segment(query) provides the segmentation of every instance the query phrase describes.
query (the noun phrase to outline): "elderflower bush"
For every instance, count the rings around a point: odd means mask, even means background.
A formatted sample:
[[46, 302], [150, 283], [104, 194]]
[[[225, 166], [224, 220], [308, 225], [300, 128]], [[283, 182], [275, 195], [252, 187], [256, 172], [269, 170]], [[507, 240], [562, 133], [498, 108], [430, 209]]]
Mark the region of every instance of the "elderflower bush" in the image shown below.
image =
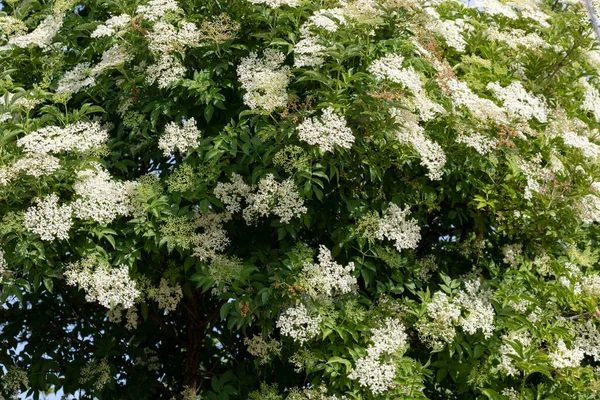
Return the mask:
[[0, 398], [39, 398], [45, 393], [62, 391], [67, 398], [346, 399], [597, 399], [600, 385], [600, 255], [597, 249], [600, 218], [600, 55], [585, 7], [580, 0], [325, 0], [222, 0], [218, 1], [144, 0], [133, 2], [6, 0], [0, 13], [0, 310]]

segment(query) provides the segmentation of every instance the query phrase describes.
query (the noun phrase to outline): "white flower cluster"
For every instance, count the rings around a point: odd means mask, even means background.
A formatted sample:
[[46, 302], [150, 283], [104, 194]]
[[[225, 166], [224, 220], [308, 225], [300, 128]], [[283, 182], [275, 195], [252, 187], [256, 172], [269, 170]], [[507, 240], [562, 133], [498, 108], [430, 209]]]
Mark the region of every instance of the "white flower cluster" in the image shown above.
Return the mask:
[[17, 141], [17, 146], [22, 147], [26, 153], [40, 154], [57, 153], [64, 151], [77, 151], [84, 152], [101, 145], [108, 139], [108, 132], [101, 126], [99, 122], [86, 122], [80, 121], [62, 128], [55, 126], [49, 126], [42, 128], [23, 137]]
[[162, 54], [156, 63], [150, 65], [146, 70], [146, 82], [151, 85], [157, 82], [158, 88], [162, 89], [167, 88], [170, 84], [179, 80], [184, 76], [186, 69], [177, 58], [170, 54]]
[[77, 174], [77, 180], [73, 185], [73, 189], [77, 197], [73, 203], [74, 212], [77, 217], [81, 219], [91, 219], [99, 223], [104, 224], [112, 222], [118, 216], [126, 216], [131, 215], [133, 209], [132, 200], [130, 195], [131, 189], [137, 185], [137, 182], [120, 182], [114, 181], [107, 170], [97, 163], [93, 163], [90, 169], [79, 171]]
[[77, 64], [72, 70], [66, 72], [64, 76], [58, 81], [58, 86], [56, 90], [57, 95], [67, 92], [76, 93], [80, 91], [81, 89], [95, 85], [95, 79], [91, 71], [90, 63], [86, 62]]
[[280, 329], [281, 335], [288, 336], [299, 342], [301, 346], [306, 342], [318, 335], [319, 331], [319, 325], [322, 320], [321, 315], [311, 316], [304, 304], [300, 303], [299, 305], [289, 308], [281, 315], [276, 323], [276, 327]]
[[152, 22], [159, 20], [163, 18], [170, 13], [178, 13], [182, 11], [181, 9], [175, 0], [150, 0], [145, 6], [143, 5], [137, 7], [136, 12], [146, 20]]
[[6, 169], [10, 177], [12, 177], [20, 172], [24, 173], [27, 175], [37, 177], [51, 175], [60, 168], [60, 161], [57, 157], [47, 154], [38, 154], [34, 153], [30, 154], [26, 153], [24, 157], [20, 158], [10, 167]]
[[465, 290], [459, 292], [455, 300], [464, 310], [468, 313], [466, 317], [460, 317], [459, 322], [465, 332], [472, 335], [481, 330], [485, 338], [489, 339], [492, 335], [495, 329], [494, 322], [495, 312], [490, 302], [491, 292], [480, 290], [481, 282], [477, 279], [464, 282]]
[[183, 121], [183, 126], [181, 129], [175, 122], [170, 122], [165, 128], [165, 133], [159, 140], [158, 145], [159, 149], [163, 150], [163, 154], [168, 157], [177, 150], [180, 154], [184, 155], [189, 151], [197, 147], [199, 138], [201, 137], [201, 132], [197, 128], [195, 119], [193, 117]]
[[511, 3], [507, 3], [496, 0], [484, 0], [486, 1], [477, 2], [477, 7], [487, 13], [491, 15], [500, 15], [510, 19], [517, 19], [518, 16]]
[[27, 372], [18, 367], [19, 366], [9, 365], [6, 371], [0, 379], [0, 382], [5, 392], [10, 396], [9, 399], [14, 399], [19, 393], [22, 386], [29, 387], [29, 381], [28, 377]]
[[585, 355], [584, 351], [576, 347], [571, 348], [573, 349], [568, 349], [566, 345], [562, 339], [560, 339], [557, 344], [556, 350], [550, 353], [549, 356], [553, 367], [558, 369], [565, 368], [574, 368], [579, 366]]
[[380, 240], [387, 239], [393, 241], [397, 250], [400, 251], [403, 249], [416, 249], [420, 238], [420, 228], [416, 219], [406, 220], [410, 213], [410, 208], [408, 205], [403, 209], [393, 203], [389, 203], [389, 206], [385, 213], [384, 217], [379, 220], [378, 227], [376, 234], [376, 238]]
[[537, 153], [531, 161], [522, 160], [517, 164], [527, 179], [527, 185], [524, 192], [524, 198], [528, 200], [533, 198], [533, 193], [543, 193], [544, 186], [539, 182], [549, 182], [555, 175], [546, 167], [542, 167], [542, 157], [540, 153]]
[[457, 137], [456, 142], [464, 144], [475, 149], [480, 155], [484, 156], [490, 153], [495, 150], [497, 145], [497, 141], [489, 138], [479, 133], [472, 133], [468, 135], [462, 134]]
[[600, 199], [597, 195], [593, 194], [588, 194], [581, 199], [577, 205], [577, 210], [581, 219], [583, 223], [588, 224], [600, 221]]
[[19, 34], [27, 32], [27, 27], [23, 21], [12, 16], [0, 16], [0, 30], [5, 35]]
[[151, 51], [161, 54], [166, 54], [183, 48], [190, 45], [191, 47], [199, 45], [200, 39], [200, 33], [195, 24], [188, 22], [183, 22], [178, 30], [174, 25], [163, 21], [158, 21], [153, 27], [146, 37], [148, 41], [148, 46]]
[[596, 121], [600, 123], [600, 94], [598, 90], [593, 86], [583, 77], [580, 81], [585, 90], [584, 95], [584, 100], [580, 107], [583, 110], [592, 112]]
[[62, 15], [58, 15], [50, 14], [30, 33], [22, 35], [14, 35], [9, 39], [8, 44], [23, 48], [35, 46], [45, 49], [49, 47], [60, 28], [61, 28], [63, 21]]
[[103, 52], [102, 56], [101, 61], [92, 68], [90, 72], [93, 77], [109, 69], [112, 69], [118, 67], [131, 60], [133, 57], [127, 50], [120, 45], [116, 44], [109, 49]]
[[367, 356], [357, 359], [355, 368], [348, 374], [349, 379], [358, 380], [360, 385], [364, 387], [368, 387], [374, 394], [378, 395], [394, 387], [394, 380], [396, 376], [396, 364], [389, 360], [381, 361], [382, 356], [391, 356], [406, 348], [408, 338], [404, 327], [397, 319], [387, 318], [383, 327], [372, 330], [372, 334], [371, 341], [374, 343], [367, 348]]
[[517, 243], [509, 245], [505, 245], [502, 249], [503, 257], [503, 262], [510, 265], [511, 267], [516, 268], [520, 265], [522, 254], [522, 244]]
[[328, 32], [335, 32], [340, 25], [346, 25], [343, 9], [339, 8], [333, 8], [331, 9], [323, 9], [315, 11], [311, 17], [300, 27], [301, 39], [294, 47], [294, 66], [297, 68], [309, 66], [319, 66], [323, 64], [325, 55], [322, 52], [327, 48], [319, 43], [319, 35], [312, 32], [314, 28], [319, 29], [323, 29]]
[[338, 146], [342, 148], [350, 149], [355, 139], [350, 128], [348, 127], [345, 118], [336, 114], [333, 107], [328, 107], [324, 109], [321, 117], [308, 118], [297, 127], [299, 139], [313, 145], [318, 145], [323, 152], [333, 151], [334, 147]]
[[592, 274], [594, 275], [589, 275], [581, 277], [581, 281], [576, 283], [574, 287], [574, 293], [580, 295], [578, 294], [583, 294], [594, 297], [600, 296], [600, 275], [596, 274]]
[[272, 8], [278, 8], [284, 5], [291, 7], [296, 7], [300, 5], [301, 1], [302, 0], [248, 0], [250, 3], [255, 4], [263, 4], [268, 6]]
[[442, 169], [446, 162], [446, 157], [442, 147], [425, 136], [424, 132], [424, 128], [419, 125], [416, 115], [405, 110], [393, 108], [390, 111], [396, 122], [400, 125], [400, 129], [396, 132], [396, 136], [399, 141], [404, 144], [410, 144], [417, 152], [421, 158], [421, 165], [425, 166], [428, 170], [427, 176], [433, 180], [440, 180], [443, 173]]
[[123, 14], [116, 16], [114, 16], [105, 21], [105, 23], [97, 26], [90, 36], [91, 38], [95, 38], [115, 35], [120, 29], [125, 27], [131, 22], [131, 17], [127, 14]]
[[238, 77], [242, 87], [246, 92], [243, 97], [244, 103], [252, 109], [261, 109], [271, 112], [277, 108], [285, 107], [288, 99], [287, 88], [292, 74], [289, 66], [283, 66], [285, 56], [282, 52], [272, 49], [265, 49], [263, 53], [264, 59], [259, 59], [256, 53], [251, 53], [249, 56], [242, 59], [237, 69]]
[[0, 251], [0, 283], [4, 282], [3, 281], [4, 274], [6, 273], [8, 264], [4, 256], [4, 253], [1, 249]]
[[484, 32], [490, 40], [499, 41], [504, 43], [512, 49], [517, 50], [522, 47], [526, 49], [532, 50], [547, 49], [551, 48], [558, 52], [561, 50], [558, 46], [553, 46], [548, 43], [536, 33], [526, 33], [525, 31], [518, 29], [510, 29], [502, 32], [495, 27], [490, 27]]
[[520, 372], [515, 365], [515, 362], [513, 357], [519, 355], [515, 349], [511, 344], [519, 344], [524, 348], [529, 348], [532, 344], [532, 338], [528, 331], [518, 332], [512, 332], [508, 335], [503, 337], [503, 341], [499, 349], [500, 357], [500, 362], [498, 365], [498, 370], [509, 376], [519, 376]]
[[395, 54], [390, 54], [373, 62], [369, 70], [377, 79], [386, 79], [404, 86], [413, 94], [412, 104], [409, 104], [414, 111], [418, 111], [421, 119], [427, 121], [433, 118], [436, 114], [440, 114], [445, 112], [444, 108], [430, 99], [427, 95], [421, 79], [419, 75], [412, 66], [406, 68], [402, 68], [403, 57]]
[[541, 27], [548, 28], [551, 26], [549, 22], [550, 16], [539, 9], [538, 4], [528, 4], [522, 1], [518, 5], [519, 11], [522, 18], [529, 19], [534, 21], [538, 23]]
[[453, 48], [458, 52], [463, 53], [466, 49], [467, 42], [465, 40], [462, 33], [466, 30], [473, 29], [471, 25], [460, 19], [456, 20], [443, 20], [437, 12], [432, 8], [427, 7], [424, 11], [432, 17], [431, 21], [427, 23], [427, 28], [444, 39], [449, 47]]
[[297, 217], [307, 212], [307, 208], [304, 205], [304, 201], [300, 196], [296, 188], [294, 181], [290, 178], [280, 183], [276, 181], [273, 174], [267, 174], [265, 178], [261, 179], [258, 185], [256, 193], [250, 193], [246, 199], [248, 205], [243, 212], [243, 216], [247, 223], [253, 223], [260, 217], [264, 217], [273, 214], [279, 217], [282, 223], [287, 224], [292, 218]]
[[231, 183], [226, 183], [220, 182], [215, 186], [214, 195], [224, 204], [226, 211], [232, 214], [238, 213], [242, 210], [241, 205], [242, 201], [248, 197], [252, 192], [253, 188], [245, 183], [242, 176], [232, 172], [231, 179]]
[[271, 357], [280, 355], [281, 349], [281, 343], [274, 339], [270, 339], [266, 340], [259, 334], [252, 337], [253, 338], [244, 337], [244, 343], [247, 347], [247, 351], [253, 356], [256, 357], [261, 365], [268, 363], [273, 358]]
[[[600, 146], [590, 141], [586, 136], [578, 135], [577, 133], [570, 131], [564, 131], [561, 136], [563, 140], [566, 145], [580, 149], [585, 157], [590, 159], [595, 160], [600, 156]], [[599, 110], [600, 113], [600, 107]]]
[[35, 205], [28, 208], [25, 212], [23, 226], [28, 230], [39, 235], [42, 241], [53, 241], [56, 239], [67, 239], [72, 225], [72, 216], [73, 210], [72, 206], [67, 204], [59, 205], [59, 198], [57, 194], [53, 193], [42, 200], [37, 198]]
[[298, 41], [294, 47], [294, 68], [321, 66], [325, 62], [322, 53], [326, 48], [326, 47], [318, 43], [318, 37], [311, 35], [304, 35], [300, 41]]
[[67, 284], [73, 286], [78, 286], [86, 292], [86, 300], [90, 302], [97, 302], [105, 307], [109, 309], [120, 304], [123, 308], [128, 309], [133, 306], [136, 300], [141, 294], [136, 286], [136, 282], [129, 277], [129, 268], [125, 265], [121, 265], [115, 268], [110, 267], [108, 264], [104, 263], [97, 265], [94, 257], [90, 257], [79, 262], [69, 264], [64, 273], [67, 280]]
[[457, 324], [461, 314], [461, 310], [460, 306], [450, 299], [444, 292], [438, 291], [433, 296], [431, 301], [427, 306], [427, 317], [419, 321], [416, 326], [422, 340], [429, 346], [435, 349], [441, 349], [446, 343], [450, 343], [454, 340], [456, 333], [455, 325]]
[[520, 400], [520, 396], [518, 391], [512, 387], [508, 387], [510, 388], [504, 388], [501, 393], [501, 395], [507, 397], [508, 399], [509, 400]]
[[328, 298], [332, 298], [336, 296], [351, 293], [355, 291], [357, 286], [357, 279], [351, 275], [354, 270], [354, 264], [352, 261], [345, 267], [335, 262], [332, 257], [329, 249], [322, 245], [319, 247], [318, 264], [305, 264], [303, 267], [303, 273], [306, 277], [308, 286], [307, 290], [316, 292], [317, 296], [325, 296]]
[[99, 391], [111, 380], [110, 367], [105, 357], [104, 359], [93, 361], [86, 365], [81, 369], [81, 375], [78, 383], [84, 384], [91, 381], [93, 384], [94, 389]]
[[508, 123], [505, 111], [491, 100], [479, 97], [468, 87], [466, 83], [455, 79], [450, 79], [446, 82], [446, 86], [455, 106], [462, 106], [466, 108], [470, 111], [473, 118], [481, 120], [485, 122], [489, 121], [501, 123]]
[[504, 107], [511, 116], [516, 117], [520, 117], [527, 121], [534, 117], [540, 122], [547, 122], [548, 111], [544, 97], [542, 95], [534, 96], [529, 93], [525, 90], [520, 82], [516, 81], [506, 87], [502, 87], [498, 82], [492, 82], [487, 85], [487, 89], [491, 90], [499, 100], [503, 101]]
[[192, 241], [196, 247], [194, 249], [194, 255], [204, 262], [209, 261], [216, 257], [218, 253], [224, 250], [230, 242], [223, 224], [231, 219], [231, 215], [227, 213], [218, 214], [214, 213], [210, 213], [205, 215], [197, 212], [195, 220], [195, 226], [203, 230], [203, 233], [198, 233], [193, 236]]
[[148, 298], [157, 302], [158, 304], [158, 308], [164, 311], [165, 315], [172, 311], [174, 311], [179, 303], [183, 296], [181, 285], [177, 284], [173, 287], [170, 286], [167, 280], [163, 278], [161, 280], [158, 288], [150, 288], [147, 293]]

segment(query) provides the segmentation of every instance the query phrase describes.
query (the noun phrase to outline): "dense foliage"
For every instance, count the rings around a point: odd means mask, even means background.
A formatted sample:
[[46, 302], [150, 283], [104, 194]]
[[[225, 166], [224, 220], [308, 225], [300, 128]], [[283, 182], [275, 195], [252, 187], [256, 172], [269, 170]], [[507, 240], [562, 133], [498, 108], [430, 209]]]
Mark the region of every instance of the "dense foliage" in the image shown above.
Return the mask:
[[0, 398], [58, 392], [69, 398], [128, 399], [510, 399], [594, 399], [600, 387], [600, 255], [596, 247], [600, 217], [600, 57], [585, 6], [577, 0], [482, 0], [476, 3], [456, 0], [54, 0], [3, 0], [0, 23]]

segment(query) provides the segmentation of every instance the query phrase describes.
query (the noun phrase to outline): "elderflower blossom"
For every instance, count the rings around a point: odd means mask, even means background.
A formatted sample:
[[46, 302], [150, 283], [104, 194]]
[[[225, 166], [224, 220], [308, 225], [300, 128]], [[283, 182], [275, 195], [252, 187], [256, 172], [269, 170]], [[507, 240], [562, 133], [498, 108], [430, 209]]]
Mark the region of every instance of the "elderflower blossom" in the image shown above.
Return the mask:
[[50, 14], [31, 32], [27, 34], [13, 36], [9, 39], [8, 44], [23, 48], [35, 46], [45, 49], [49, 47], [62, 25], [63, 21], [62, 15], [58, 15]]
[[380, 240], [388, 239], [394, 241], [395, 246], [398, 251], [405, 249], [416, 249], [420, 240], [420, 228], [416, 219], [412, 219], [408, 220], [406, 219], [410, 213], [410, 208], [407, 204], [403, 210], [394, 203], [389, 203], [389, 206], [385, 213], [384, 217], [379, 220], [378, 229], [376, 233], [376, 238]]
[[157, 62], [147, 67], [146, 72], [146, 82], [151, 85], [157, 82], [158, 88], [162, 89], [166, 88], [171, 84], [178, 81], [185, 75], [186, 69], [177, 58], [169, 54], [164, 54], [159, 57]]
[[75, 93], [79, 92], [81, 89], [95, 85], [95, 79], [92, 75], [90, 65], [91, 64], [86, 62], [78, 64], [71, 70], [66, 72], [64, 76], [58, 81], [58, 86], [56, 90], [57, 95], [68, 92]]
[[580, 81], [585, 89], [584, 100], [580, 107], [583, 110], [592, 112], [596, 121], [600, 123], [600, 94], [598, 90], [593, 86], [583, 77]]
[[185, 22], [176, 30], [175, 26], [169, 23], [162, 21], [156, 23], [146, 37], [148, 41], [148, 46], [151, 51], [162, 54], [171, 52], [182, 48], [186, 46], [198, 46], [200, 39], [200, 34], [195, 24], [189, 22]]
[[137, 182], [118, 182], [113, 180], [108, 171], [98, 164], [94, 162], [92, 169], [82, 170], [77, 173], [77, 180], [73, 185], [73, 189], [77, 197], [73, 203], [74, 212], [77, 218], [82, 219], [91, 219], [99, 223], [104, 224], [112, 222], [118, 216], [127, 216], [131, 214], [132, 210], [131, 198], [129, 194], [132, 186], [137, 185]]
[[60, 169], [60, 161], [57, 157], [47, 154], [39, 154], [35, 153], [31, 154], [26, 153], [24, 157], [20, 158], [11, 167], [13, 173], [21, 172], [27, 175], [36, 177], [52, 175], [55, 172]]
[[307, 21], [307, 26], [303, 29], [309, 29], [309, 27], [314, 27], [324, 29], [329, 32], [333, 32], [337, 31], [340, 25], [347, 25], [346, 20], [344, 16], [343, 9], [339, 8], [333, 8], [331, 9], [323, 9], [315, 11]]
[[321, 66], [325, 61], [322, 54], [326, 47], [318, 43], [318, 39], [313, 36], [306, 36], [296, 43], [294, 47], [294, 68]]
[[286, 90], [292, 74], [289, 66], [283, 66], [285, 55], [280, 51], [272, 49], [264, 49], [264, 59], [259, 59], [256, 53], [252, 53], [247, 57], [243, 58], [237, 68], [238, 77], [242, 87], [246, 92], [243, 97], [244, 103], [252, 109], [261, 109], [271, 112], [277, 108], [286, 106], [288, 97]]
[[[576, 132], [564, 131], [561, 136], [565, 144], [569, 146], [577, 148], [582, 150], [584, 157], [592, 159], [597, 159], [600, 155], [600, 146], [590, 141], [587, 137], [576, 134]], [[600, 113], [600, 108], [598, 110]]]
[[496, 15], [500, 15], [510, 19], [517, 19], [518, 16], [512, 5], [502, 2], [498, 0], [486, 0], [478, 3], [478, 7], [488, 14], [495, 16]]
[[544, 97], [542, 95], [534, 96], [529, 93], [525, 90], [520, 82], [516, 81], [505, 87], [500, 86], [498, 82], [491, 82], [487, 85], [487, 89], [491, 90], [499, 100], [503, 101], [505, 109], [514, 117], [520, 117], [528, 121], [534, 116], [540, 122], [547, 122], [548, 111]]
[[461, 305], [468, 315], [459, 319], [459, 323], [466, 333], [473, 335], [480, 329], [485, 337], [488, 340], [492, 335], [495, 329], [494, 322], [494, 309], [490, 302], [491, 293], [480, 289], [481, 282], [477, 279], [465, 282], [465, 290], [459, 292], [456, 299], [457, 304]]
[[579, 323], [574, 326], [573, 331], [575, 339], [573, 343], [574, 347], [582, 350], [586, 354], [593, 358], [596, 362], [600, 362], [600, 331], [593, 321], [588, 319]]
[[108, 132], [101, 126], [99, 122], [86, 122], [80, 121], [62, 128], [55, 126], [49, 126], [42, 128], [23, 137], [17, 141], [17, 146], [22, 147], [26, 153], [38, 154], [59, 153], [63, 151], [75, 151], [84, 152], [101, 145], [108, 139]]
[[23, 226], [28, 230], [39, 235], [42, 241], [53, 241], [56, 239], [67, 239], [72, 225], [72, 218], [73, 208], [68, 204], [58, 205], [59, 199], [57, 194], [53, 193], [42, 199], [37, 199], [35, 205], [28, 208], [25, 212]]
[[424, 132], [424, 128], [419, 125], [417, 119], [416, 115], [408, 111], [394, 108], [390, 110], [396, 122], [400, 125], [400, 129], [396, 133], [397, 140], [404, 144], [410, 144], [417, 152], [421, 158], [421, 165], [425, 166], [428, 170], [427, 176], [433, 180], [440, 180], [443, 173], [442, 169], [446, 162], [446, 157], [441, 146], [425, 136]]
[[426, 26], [434, 33], [441, 36], [446, 42], [447, 46], [454, 48], [457, 52], [461, 53], [465, 52], [467, 43], [462, 35], [465, 30], [472, 26], [462, 20], [462, 24], [454, 20], [447, 20], [435, 19]]
[[518, 356], [517, 352], [511, 344], [519, 344], [524, 348], [530, 347], [532, 344], [532, 339], [530, 334], [526, 331], [518, 333], [512, 332], [509, 335], [503, 336], [503, 340], [499, 349], [500, 357], [500, 362], [497, 369], [508, 376], [519, 376], [520, 372], [514, 364], [515, 362], [512, 356]]
[[119, 29], [127, 26], [131, 22], [131, 17], [127, 14], [123, 14], [116, 16], [114, 16], [105, 21], [105, 23], [97, 26], [90, 36], [91, 38], [95, 38], [108, 36], [112, 36], [119, 31]]
[[377, 79], [386, 79], [402, 85], [411, 91], [414, 97], [411, 101], [410, 105], [414, 111], [418, 111], [422, 120], [427, 121], [431, 119], [437, 114], [444, 113], [444, 108], [430, 99], [427, 95], [420, 76], [412, 66], [406, 68], [402, 68], [403, 56], [392, 54], [376, 60], [375, 60], [369, 68], [369, 72], [374, 75]]
[[133, 57], [129, 52], [120, 45], [116, 44], [109, 49], [103, 52], [102, 57], [100, 62], [91, 69], [90, 73], [95, 76], [109, 69], [112, 69], [118, 67], [131, 60]]
[[580, 217], [583, 223], [589, 224], [600, 221], [600, 198], [593, 194], [588, 194], [582, 198], [579, 202], [576, 207]]
[[196, 122], [193, 117], [183, 121], [183, 126], [181, 129], [175, 122], [170, 122], [165, 128], [165, 133], [159, 140], [158, 145], [159, 149], [163, 150], [163, 154], [168, 157], [177, 150], [179, 152], [183, 154], [197, 147], [201, 133], [196, 126]]
[[292, 218], [297, 217], [307, 212], [307, 208], [304, 205], [304, 201], [300, 196], [296, 188], [294, 181], [290, 178], [280, 183], [276, 181], [273, 174], [268, 174], [259, 182], [257, 192], [249, 194], [246, 199], [248, 206], [244, 209], [243, 214], [244, 218], [248, 224], [254, 223], [259, 217], [264, 217], [273, 214], [280, 217], [281, 223], [287, 224]]
[[470, 135], [466, 135], [462, 134], [457, 137], [456, 142], [465, 144], [469, 147], [474, 148], [480, 155], [484, 156], [492, 152], [496, 147], [497, 141], [489, 138], [481, 134], [477, 133], [471, 133]]
[[503, 262], [510, 265], [511, 267], [515, 268], [519, 266], [520, 260], [522, 256], [522, 245], [517, 243], [516, 244], [506, 245], [502, 248], [502, 252], [504, 256]]
[[158, 288], [153, 288], [149, 289], [148, 294], [148, 298], [157, 302], [158, 304], [158, 308], [164, 311], [165, 315], [172, 311], [174, 311], [179, 303], [183, 296], [181, 286], [177, 283], [173, 288], [169, 285], [168, 281], [163, 278], [161, 280]]
[[250, 3], [255, 4], [263, 4], [275, 9], [275, 8], [279, 8], [284, 5], [291, 7], [296, 7], [300, 5], [301, 1], [302, 0], [248, 0]]
[[540, 182], [547, 182], [553, 179], [554, 174], [547, 168], [542, 166], [542, 157], [540, 153], [537, 153], [531, 161], [521, 160], [517, 164], [527, 179], [527, 185], [524, 192], [524, 198], [528, 200], [532, 199], [534, 192], [542, 194], [544, 187]]
[[355, 367], [351, 371], [347, 378], [359, 381], [360, 386], [367, 387], [375, 394], [380, 394], [394, 387], [393, 381], [396, 376], [396, 367], [394, 363], [389, 361], [381, 362], [380, 359], [383, 356], [391, 356], [397, 352], [405, 349], [408, 337], [403, 326], [398, 320], [391, 318], [386, 318], [384, 325], [380, 328], [372, 329], [371, 341], [374, 343], [367, 348], [367, 356], [357, 359]]
[[253, 338], [244, 337], [244, 343], [247, 347], [247, 351], [258, 360], [260, 365], [266, 364], [275, 356], [279, 356], [281, 351], [282, 346], [280, 342], [274, 339], [265, 340], [260, 333], [251, 337]]
[[552, 366], [557, 369], [566, 368], [574, 368], [579, 366], [585, 355], [583, 350], [576, 347], [571, 348], [573, 349], [568, 349], [566, 345], [562, 339], [560, 339], [557, 344], [556, 350], [548, 354], [551, 360]]
[[304, 304], [300, 303], [299, 305], [287, 309], [279, 318], [276, 323], [276, 327], [280, 329], [281, 335], [291, 337], [295, 342], [299, 342], [301, 346], [308, 341], [318, 335], [319, 331], [319, 325], [323, 319], [320, 315], [314, 316], [310, 315]]
[[192, 238], [192, 242], [196, 247], [193, 249], [194, 255], [204, 262], [209, 261], [218, 256], [218, 253], [224, 250], [230, 242], [223, 224], [231, 219], [231, 215], [227, 213], [220, 214], [212, 213], [207, 214], [197, 213], [195, 220], [195, 227], [203, 229], [203, 233], [196, 233]]
[[128, 309], [133, 306], [136, 300], [141, 294], [136, 286], [136, 282], [129, 277], [129, 268], [125, 265], [121, 265], [115, 268], [113, 268], [106, 263], [96, 264], [96, 258], [92, 256], [77, 262], [68, 264], [65, 271], [65, 276], [67, 280], [67, 284], [71, 286], [78, 286], [86, 292], [86, 300], [89, 302], [97, 302], [105, 307], [109, 309], [120, 304], [124, 309]]
[[306, 276], [308, 288], [307, 289], [321, 295], [331, 298], [335, 296], [354, 292], [357, 286], [357, 279], [351, 275], [354, 270], [354, 264], [352, 261], [345, 267], [335, 262], [332, 257], [329, 249], [322, 245], [319, 247], [318, 264], [304, 264], [303, 268], [303, 272]]
[[537, 33], [528, 33], [519, 29], [510, 29], [506, 31], [501, 31], [494, 27], [490, 27], [485, 32], [486, 36], [491, 40], [503, 42], [509, 47], [514, 50], [519, 50], [520, 47], [531, 50], [548, 49], [553, 49], [557, 52], [560, 52], [560, 47], [551, 45], [542, 38]]
[[600, 296], [600, 275], [596, 274], [592, 274], [594, 275], [590, 275], [582, 277], [580, 282], [576, 283], [573, 291], [576, 294], [583, 294], [594, 297]]
[[244, 182], [243, 177], [235, 173], [231, 174], [231, 183], [224, 183], [220, 182], [215, 186], [214, 195], [225, 205], [225, 209], [230, 213], [233, 214], [241, 211], [241, 204], [242, 200], [248, 197], [252, 191], [252, 188]]
[[312, 145], [318, 145], [323, 152], [333, 151], [334, 147], [338, 146], [342, 148], [350, 149], [355, 139], [350, 128], [347, 127], [347, 123], [344, 117], [336, 114], [333, 107], [328, 107], [324, 109], [321, 117], [308, 118], [297, 127], [298, 131], [298, 135], [300, 139]]
[[431, 301], [427, 306], [427, 317], [419, 321], [416, 326], [420, 336], [427, 345], [435, 349], [441, 349], [446, 343], [450, 343], [454, 340], [456, 333], [455, 324], [457, 324], [461, 314], [461, 309], [459, 305], [452, 301], [445, 293], [439, 291], [434, 293]]
[[136, 12], [138, 14], [148, 21], [153, 22], [157, 21], [163, 18], [170, 13], [178, 13], [182, 11], [181, 9], [175, 0], [150, 0], [145, 6], [141, 5], [137, 7]]
[[505, 111], [491, 100], [479, 97], [468, 87], [466, 83], [455, 79], [451, 79], [446, 82], [446, 86], [454, 103], [455, 106], [462, 106], [468, 109], [473, 117], [480, 120], [502, 123], [508, 123]]
[[24, 22], [14, 17], [10, 16], [0, 16], [0, 30], [4, 34], [9, 36], [13, 34], [19, 34], [27, 32], [27, 27]]
[[0, 379], [0, 382], [4, 391], [9, 395], [14, 395], [16, 399], [16, 397], [19, 393], [22, 386], [29, 387], [29, 381], [27, 373], [23, 370], [17, 366], [9, 365], [7, 370]]
[[111, 379], [110, 368], [105, 358], [94, 361], [84, 366], [81, 370], [81, 376], [78, 383], [84, 384], [88, 382], [92, 381], [94, 389], [99, 391], [103, 389], [110, 379]]

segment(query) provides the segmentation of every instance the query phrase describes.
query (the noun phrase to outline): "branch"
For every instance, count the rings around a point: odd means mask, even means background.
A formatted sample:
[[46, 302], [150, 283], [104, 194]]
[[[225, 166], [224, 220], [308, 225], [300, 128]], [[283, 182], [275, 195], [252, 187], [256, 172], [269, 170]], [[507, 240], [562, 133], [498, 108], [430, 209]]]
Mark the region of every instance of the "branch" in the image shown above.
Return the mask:
[[598, 25], [598, 21], [597, 18], [592, 2], [592, 0], [585, 0], [588, 12], [589, 13], [592, 25], [594, 31], [599, 45], [600, 45], [600, 29]]

